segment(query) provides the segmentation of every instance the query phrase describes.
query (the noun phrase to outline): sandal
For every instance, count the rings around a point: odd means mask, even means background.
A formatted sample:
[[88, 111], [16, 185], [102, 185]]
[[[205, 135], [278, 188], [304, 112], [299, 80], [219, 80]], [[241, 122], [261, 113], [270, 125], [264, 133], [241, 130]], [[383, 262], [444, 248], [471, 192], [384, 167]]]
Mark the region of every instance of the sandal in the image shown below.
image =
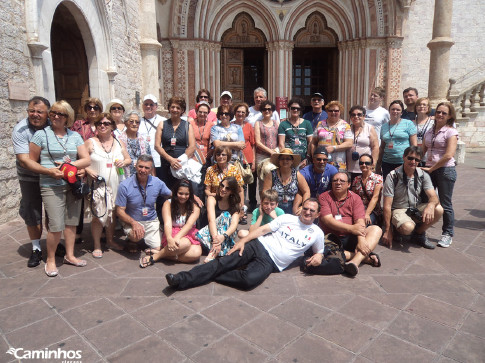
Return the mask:
[[103, 253], [101, 249], [96, 249], [92, 251], [92, 256], [95, 258], [101, 258], [103, 257]]
[[[139, 264], [140, 268], [145, 268], [154, 264], [154, 261], [152, 256], [144, 256], [139, 259]], [[146, 260], [146, 257], [148, 257], [148, 260]]]
[[239, 224], [243, 225], [247, 225], [247, 213], [244, 213], [243, 217], [240, 219]]
[[153, 255], [159, 252], [160, 252], [160, 250], [155, 248], [148, 248], [144, 250], [145, 254], [148, 255]]
[[[371, 263], [367, 263], [370, 265], [374, 267], [381, 267], [381, 261], [379, 255], [373, 252], [371, 252], [370, 254], [369, 252], [368, 259], [369, 259]], [[372, 256], [376, 256], [376, 259], [373, 259]], [[377, 263], [376, 261], [377, 258]]]
[[218, 254], [216, 254], [218, 253], [214, 251], [216, 250], [211, 250], [208, 255], [204, 260], [204, 263], [206, 263], [210, 262], [216, 258]]

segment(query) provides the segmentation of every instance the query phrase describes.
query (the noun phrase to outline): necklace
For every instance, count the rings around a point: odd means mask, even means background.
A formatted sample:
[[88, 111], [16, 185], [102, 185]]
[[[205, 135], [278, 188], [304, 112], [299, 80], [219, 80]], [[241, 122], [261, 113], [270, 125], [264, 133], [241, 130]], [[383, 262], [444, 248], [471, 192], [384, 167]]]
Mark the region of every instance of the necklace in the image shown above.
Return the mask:
[[106, 146], [104, 146], [102, 141], [100, 139], [99, 141], [101, 145], [101, 146], [106, 153], [107, 154], [111, 153], [112, 149], [114, 145], [114, 138], [111, 143], [111, 145], [108, 152], [105, 147]]

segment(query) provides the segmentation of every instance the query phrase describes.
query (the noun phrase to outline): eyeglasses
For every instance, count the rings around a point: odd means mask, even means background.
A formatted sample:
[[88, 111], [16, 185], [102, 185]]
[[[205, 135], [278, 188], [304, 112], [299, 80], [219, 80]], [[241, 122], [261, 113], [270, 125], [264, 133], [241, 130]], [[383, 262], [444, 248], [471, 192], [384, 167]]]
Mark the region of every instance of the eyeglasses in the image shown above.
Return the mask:
[[265, 108], [264, 107], [263, 112], [272, 112], [272, 108]]
[[441, 114], [445, 116], [449, 114], [448, 113], [443, 111], [436, 111], [435, 114], [440, 115], [441, 115]]
[[135, 124], [140, 124], [140, 121], [138, 120], [128, 120], [127, 122], [130, 124], [137, 125]]
[[339, 108], [338, 110], [328, 110], [329, 113], [339, 113], [340, 112]]
[[36, 114], [41, 115], [45, 113], [46, 113], [46, 111], [36, 110], [31, 109], [27, 109], [27, 112], [30, 114]]
[[61, 117], [66, 118], [69, 116], [67, 114], [58, 112], [56, 111], [50, 111], [49, 114], [50, 117], [53, 118], [57, 116], [57, 117]]
[[230, 113], [228, 112], [223, 112], [218, 115], [220, 116], [230, 116]]
[[410, 156], [407, 156], [407, 160], [412, 161], [416, 161], [417, 163], [421, 162], [421, 159], [414, 157]]
[[343, 184], [348, 182], [347, 180], [339, 179], [335, 179], [331, 182], [336, 183], [341, 183]]
[[97, 105], [87, 105], [85, 109], [88, 111], [90, 110], [99, 111], [100, 111], [100, 107]]
[[153, 107], [157, 104], [151, 103], [144, 103], [143, 105], [146, 107]]
[[359, 165], [364, 165], [368, 166], [372, 165], [372, 162], [368, 161], [359, 161]]
[[293, 111], [299, 111], [302, 109], [299, 107], [291, 107], [289, 108]]
[[315, 158], [316, 161], [322, 161], [327, 162], [328, 160], [328, 158]]
[[103, 126], [108, 127], [112, 125], [112, 123], [110, 122], [99, 122], [95, 124], [97, 126], [95, 127]]
[[353, 113], [349, 115], [352, 117], [359, 117], [359, 118], [363, 116], [363, 113]]
[[311, 213], [315, 213], [317, 210], [306, 207], [303, 207], [302, 210], [306, 212], [306, 211], [310, 211]]
[[121, 107], [112, 107], [111, 106], [110, 111], [116, 110], [120, 110], [120, 111], [124, 109]]

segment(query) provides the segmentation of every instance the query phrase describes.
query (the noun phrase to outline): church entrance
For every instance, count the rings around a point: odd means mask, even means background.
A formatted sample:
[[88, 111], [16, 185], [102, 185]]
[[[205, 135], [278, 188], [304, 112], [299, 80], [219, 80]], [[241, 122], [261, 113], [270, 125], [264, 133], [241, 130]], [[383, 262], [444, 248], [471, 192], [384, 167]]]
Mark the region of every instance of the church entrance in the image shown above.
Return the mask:
[[54, 80], [56, 100], [65, 99], [73, 108], [78, 118], [82, 113], [82, 105], [85, 99], [89, 98], [89, 81], [87, 59], [84, 44], [81, 33], [72, 14], [64, 5], [60, 4], [56, 10], [53, 19], [51, 31], [51, 45], [54, 75]]

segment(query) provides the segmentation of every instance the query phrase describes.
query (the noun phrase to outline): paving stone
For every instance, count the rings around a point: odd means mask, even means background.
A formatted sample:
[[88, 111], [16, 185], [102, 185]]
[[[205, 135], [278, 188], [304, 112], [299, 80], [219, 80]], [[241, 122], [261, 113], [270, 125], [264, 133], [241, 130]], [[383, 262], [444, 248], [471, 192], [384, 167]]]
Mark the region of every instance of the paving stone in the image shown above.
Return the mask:
[[36, 298], [29, 297], [25, 297], [21, 298], [17, 297], [7, 297], [3, 298], [0, 298], [0, 311], [7, 308], [11, 307], [28, 302], [33, 300]]
[[82, 359], [80, 359], [84, 362], [96, 362], [101, 360], [101, 355], [97, 352], [79, 336], [76, 335], [68, 339], [61, 340], [61, 341], [54, 344], [48, 347], [51, 350], [56, 350], [59, 348], [65, 351], [73, 350], [74, 351], [82, 351], [80, 352]]
[[459, 277], [463, 282], [466, 286], [468, 286], [475, 291], [481, 294], [485, 294], [485, 274], [469, 274], [465, 275], [459, 275]]
[[338, 294], [332, 295], [327, 292], [327, 294], [317, 295], [301, 295], [301, 297], [309, 301], [327, 308], [333, 311], [338, 311], [344, 306], [352, 300], [355, 295], [353, 294]]
[[218, 340], [228, 333], [227, 331], [201, 315], [197, 314], [175, 324], [159, 332], [158, 335], [176, 347], [185, 354], [189, 356], [193, 355], [203, 348], [211, 345], [214, 341]]
[[278, 361], [294, 363], [295, 362], [350, 362], [353, 355], [349, 352], [331, 343], [313, 335], [307, 333], [294, 342], [293, 342], [278, 355]]
[[455, 333], [455, 330], [451, 328], [417, 316], [403, 312], [402, 311], [399, 315], [386, 330], [388, 332], [403, 339], [427, 349], [435, 351], [441, 351], [444, 346], [449, 342]]
[[0, 311], [0, 330], [5, 333], [18, 329], [26, 325], [29, 325], [54, 315], [55, 311], [51, 308], [41, 299], [37, 299], [11, 307]]
[[[225, 337], [221, 340], [209, 346], [193, 356], [194, 362], [203, 363], [212, 363], [216, 362], [221, 363], [225, 362], [230, 363], [238, 362], [239, 363], [247, 362], [248, 363], [252, 362], [256, 363], [263, 362], [268, 357], [267, 354], [262, 351], [255, 346], [242, 339], [231, 334]], [[231, 346], [231, 350], [227, 348]]]
[[127, 312], [131, 312], [142, 308], [146, 306], [155, 302], [162, 304], [164, 303], [165, 298], [153, 297], [133, 297], [127, 296], [129, 297], [113, 297], [109, 298], [110, 301], [122, 309]]
[[117, 277], [107, 271], [103, 268], [95, 265], [90, 263], [82, 269], [80, 268], [76, 270], [72, 269], [71, 274], [67, 276], [63, 273], [63, 277], [77, 279], [105, 279]]
[[401, 293], [393, 294], [379, 293], [377, 294], [361, 294], [359, 295], [365, 297], [370, 300], [374, 300], [380, 303], [397, 309], [401, 309], [405, 307], [415, 296], [411, 294], [399, 294]]
[[451, 358], [459, 362], [474, 363], [482, 363], [485, 356], [485, 340], [470, 334], [462, 333], [458, 333], [453, 339], [443, 353], [444, 356]]
[[380, 292], [385, 292], [374, 282], [374, 278], [370, 276], [358, 276], [355, 278], [349, 278], [341, 275], [331, 276], [309, 276], [294, 277], [298, 290], [302, 295], [310, 293], [314, 295], [319, 293], [324, 294], [328, 294], [331, 292], [337, 292], [340, 294], [348, 294]]
[[292, 278], [289, 278], [276, 273], [269, 276], [263, 283], [252, 290], [248, 291], [241, 291], [243, 290], [234, 291], [234, 289], [230, 287], [215, 283], [214, 286], [214, 295], [244, 295], [248, 294], [253, 295], [282, 295], [286, 296], [296, 294], [296, 287], [294, 283]]
[[76, 297], [70, 298], [57, 297], [55, 298], [43, 298], [51, 307], [59, 313], [63, 313], [64, 312], [93, 301], [99, 299], [98, 297]]
[[169, 299], [161, 301], [157, 301], [154, 303], [146, 306], [132, 313], [133, 317], [147, 326], [153, 331], [156, 332], [181, 320], [186, 319], [194, 314], [192, 310], [173, 300]]
[[478, 257], [482, 260], [485, 256], [485, 247], [479, 246], [470, 246], [465, 252], [466, 255], [470, 255], [473, 257]]
[[474, 301], [472, 306], [470, 310], [484, 314], [485, 314], [485, 297], [481, 295], [479, 297], [478, 295], [476, 301]]
[[150, 331], [131, 317], [125, 315], [119, 318], [97, 326], [83, 333], [86, 339], [98, 349], [102, 354], [106, 356], [142, 339], [150, 334]]
[[318, 323], [311, 331], [312, 333], [349, 350], [355, 353], [361, 351], [364, 346], [368, 345], [370, 341], [376, 337], [379, 331], [369, 326], [348, 318], [344, 315], [339, 313], [334, 313], [325, 318], [324, 321]]
[[383, 334], [376, 339], [361, 355], [377, 363], [385, 363], [398, 361], [401, 363], [431, 362], [436, 358], [436, 354], [415, 345], [385, 334]]
[[201, 314], [211, 320], [219, 324], [229, 330], [233, 330], [253, 319], [260, 313], [260, 310], [253, 307], [240, 300], [233, 298], [229, 298], [206, 309], [201, 311]]
[[384, 328], [396, 317], [399, 312], [399, 310], [393, 308], [359, 296], [356, 296], [355, 298], [343, 307], [340, 311], [340, 313], [375, 328], [380, 329]]
[[460, 281], [460, 279], [454, 276], [427, 275], [423, 275], [418, 278], [414, 276], [375, 276], [374, 278], [385, 291], [389, 293], [432, 293], [444, 291], [463, 293], [472, 293], [475, 291], [470, 287], [464, 286]]
[[477, 293], [458, 293], [450, 292], [452, 293], [446, 292], [437, 292], [433, 293], [428, 293], [422, 294], [435, 300], [441, 301], [455, 306], [460, 307], [467, 309], [471, 306], [477, 297]]
[[441, 248], [436, 251], [437, 253], [433, 254], [433, 259], [447, 269], [450, 273], [454, 274], [483, 273], [485, 272], [485, 267], [481, 264], [477, 262], [472, 260], [464, 254], [455, 250], [452, 248]]
[[35, 274], [31, 274], [28, 276], [21, 276], [14, 278], [0, 278], [0, 298], [13, 297], [25, 298], [26, 297], [34, 297], [37, 291], [43, 287], [48, 281], [43, 277], [47, 277], [42, 270], [43, 276]]
[[474, 334], [484, 339], [485, 339], [485, 314], [479, 313], [471, 312], [467, 317], [464, 322], [460, 329], [460, 330], [465, 332]]
[[466, 310], [452, 305], [435, 300], [424, 296], [418, 295], [414, 301], [407, 307], [406, 311], [419, 316], [454, 327], [461, 321], [465, 314]]
[[280, 350], [284, 346], [292, 340], [296, 338], [304, 332], [301, 329], [272, 316], [264, 314], [258, 317], [249, 324], [242, 327], [236, 331], [236, 334], [259, 346], [260, 347], [273, 354]]
[[285, 321], [290, 322], [303, 329], [311, 328], [323, 320], [330, 314], [330, 310], [301, 298], [295, 297], [279, 305], [269, 312], [274, 315]]
[[99, 325], [116, 318], [124, 314], [124, 311], [106, 299], [101, 298], [70, 310], [61, 314], [76, 330], [81, 332]]
[[107, 279], [90, 279], [86, 280], [81, 278], [65, 279], [55, 277], [57, 278], [52, 278], [36, 292], [35, 296], [46, 297], [74, 297], [97, 296], [118, 296], [123, 289], [127, 285], [127, 280], [123, 279], [115, 279], [111, 278]]
[[163, 287], [167, 285], [165, 279], [157, 278], [134, 278], [129, 280], [126, 286], [122, 291], [121, 296], [152, 297], [159, 297], [164, 296], [163, 291]]
[[33, 349], [42, 349], [50, 345], [55, 342], [59, 342], [76, 334], [74, 331], [60, 316], [56, 315], [24, 327], [6, 334], [6, 337], [12, 346], [16, 348]]
[[230, 298], [223, 296], [180, 296], [176, 295], [175, 299], [188, 308], [192, 309], [195, 312], [199, 312], [208, 308], [222, 301], [226, 301]]
[[151, 336], [140, 341], [130, 345], [124, 349], [120, 350], [107, 358], [111, 362], [124, 362], [128, 363], [139, 362], [159, 362], [170, 363], [183, 362], [186, 358], [180, 353], [164, 342], [159, 337]]

